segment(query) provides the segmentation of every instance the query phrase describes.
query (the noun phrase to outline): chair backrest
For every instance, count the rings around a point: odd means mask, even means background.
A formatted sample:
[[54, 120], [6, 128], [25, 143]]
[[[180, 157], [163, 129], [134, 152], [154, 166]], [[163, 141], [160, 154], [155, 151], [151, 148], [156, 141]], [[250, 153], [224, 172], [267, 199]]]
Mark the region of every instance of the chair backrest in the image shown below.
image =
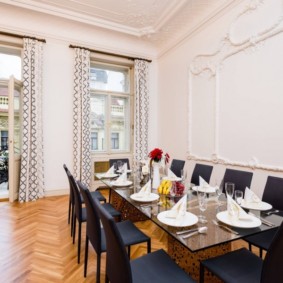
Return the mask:
[[70, 182], [72, 191], [73, 193], [75, 205], [74, 205], [76, 217], [80, 220], [82, 219], [82, 202], [78, 187], [77, 188], [77, 184], [73, 176], [70, 172], [69, 169], [67, 173]]
[[245, 193], [245, 189], [246, 187], [250, 188], [253, 175], [253, 173], [251, 172], [237, 170], [231, 169], [226, 169], [222, 183], [223, 183], [223, 192], [225, 192], [225, 183], [230, 182], [235, 184], [235, 190], [240, 190], [244, 192], [242, 193]]
[[181, 177], [181, 171], [184, 167], [185, 163], [185, 160], [172, 159], [172, 160], [171, 164], [170, 169], [177, 177]]
[[[74, 196], [73, 191], [71, 185], [72, 187], [71, 182], [69, 176], [70, 173], [71, 174], [69, 170], [65, 164], [63, 164], [63, 167], [67, 175], [69, 184], [70, 200], [73, 205], [74, 205]], [[69, 171], [69, 174], [68, 173]]]
[[267, 180], [263, 194], [262, 200], [268, 203], [269, 203], [275, 208], [283, 211], [283, 178], [278, 177], [268, 176]]
[[208, 183], [209, 183], [213, 168], [214, 167], [210, 165], [200, 164], [197, 163], [193, 171], [191, 179], [191, 183], [196, 184], [194, 185], [199, 186], [199, 176], [200, 176]]
[[282, 255], [283, 247], [283, 221], [282, 223], [274, 237], [263, 262], [263, 266], [261, 276], [261, 283], [279, 282], [283, 281]]
[[95, 204], [93, 203], [93, 199], [88, 188], [83, 184], [79, 181], [77, 183], [84, 200], [86, 208], [87, 214], [87, 223], [86, 232], [89, 239], [93, 247], [98, 254], [102, 253], [101, 252], [101, 232], [100, 219], [97, 211], [95, 208]]
[[[112, 167], [115, 162], [117, 163], [118, 161], [122, 161], [123, 163], [127, 163], [128, 169], [130, 169], [130, 165], [129, 160], [128, 158], [121, 158], [119, 159], [109, 159], [109, 166]], [[115, 168], [116, 171], [118, 168]]]
[[111, 283], [132, 283], [132, 276], [130, 262], [123, 241], [119, 232], [116, 224], [112, 216], [102, 206], [96, 198], [94, 201], [95, 206], [98, 210], [104, 228], [106, 239], [107, 256], [106, 257], [106, 274]]

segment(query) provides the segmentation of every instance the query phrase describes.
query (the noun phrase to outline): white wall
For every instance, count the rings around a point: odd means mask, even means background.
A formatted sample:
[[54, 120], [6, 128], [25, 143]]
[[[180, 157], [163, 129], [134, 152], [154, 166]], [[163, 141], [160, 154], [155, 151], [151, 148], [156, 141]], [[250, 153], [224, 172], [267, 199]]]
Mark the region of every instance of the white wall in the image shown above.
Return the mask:
[[[68, 48], [70, 44], [73, 44], [114, 53], [118, 53], [140, 58], [150, 58], [154, 59], [156, 56], [156, 50], [141, 39], [125, 36], [119, 33], [112, 33], [108, 31], [100, 29], [96, 29], [85, 24], [80, 24], [76, 22], [67, 20], [61, 20], [55, 17], [20, 9], [3, 4], [0, 4], [1, 13], [0, 22], [0, 30], [13, 33], [24, 34], [46, 39], [44, 46], [43, 94], [43, 127], [44, 137], [45, 175], [46, 195], [52, 195], [68, 192], [68, 183], [62, 166], [64, 162], [72, 169], [72, 106], [73, 84], [73, 49]], [[154, 122], [150, 124], [150, 144], [156, 143], [157, 138], [157, 134], [154, 130], [156, 118], [156, 84], [156, 63], [153, 61], [150, 66], [150, 85], [151, 99], [150, 120]]]
[[[263, 1], [258, 7], [249, 5], [255, 2], [246, 0], [230, 9], [223, 15], [213, 19], [204, 27], [178, 45], [172, 50], [161, 56], [158, 61], [158, 86], [159, 102], [158, 125], [159, 129], [158, 136], [158, 143], [175, 158], [188, 159], [186, 163], [189, 171], [189, 177], [196, 162], [214, 164], [214, 169], [211, 181], [222, 178], [226, 167], [243, 170], [252, 171], [254, 175], [251, 188], [261, 196], [265, 185], [267, 175], [279, 176], [283, 177], [283, 152], [281, 148], [283, 141], [283, 133], [281, 123], [283, 119], [282, 104], [282, 81], [281, 77], [283, 62], [282, 46], [283, 42], [283, 23], [280, 17], [283, 13], [282, 0]], [[255, 40], [261, 42], [256, 44], [250, 44]]]

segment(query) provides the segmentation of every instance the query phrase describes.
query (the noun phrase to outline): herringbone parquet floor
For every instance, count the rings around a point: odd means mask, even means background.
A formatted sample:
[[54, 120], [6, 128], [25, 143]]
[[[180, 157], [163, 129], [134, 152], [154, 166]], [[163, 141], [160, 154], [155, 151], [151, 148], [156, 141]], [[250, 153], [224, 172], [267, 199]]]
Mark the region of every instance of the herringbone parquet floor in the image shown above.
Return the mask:
[[[88, 271], [87, 279], [83, 277], [83, 268], [85, 233], [83, 232], [82, 242], [81, 264], [77, 264], [77, 244], [73, 245], [70, 235], [70, 227], [67, 223], [68, 203], [68, 196], [59, 196], [57, 197], [50, 197], [41, 199], [35, 202], [20, 204], [16, 202], [12, 204], [5, 202], [0, 202], [0, 282], [10, 283], [11, 282], [17, 282], [21, 283], [26, 282], [38, 283], [53, 282], [95, 282], [96, 257], [90, 244]], [[167, 238], [165, 233], [150, 221], [136, 223], [136, 225], [152, 238], [152, 251], [161, 248], [166, 249]], [[143, 244], [132, 247], [132, 259], [146, 253], [146, 246]], [[102, 257], [102, 267], [101, 282], [104, 282], [105, 266], [105, 254]], [[237, 248], [248, 245], [241, 241], [236, 241], [233, 248]], [[85, 230], [85, 224], [83, 224], [83, 231]]]
[[[81, 264], [77, 264], [77, 245], [72, 245], [72, 239], [70, 235], [70, 227], [67, 223], [68, 203], [68, 196], [61, 196], [44, 198], [34, 202], [22, 204], [16, 203], [0, 202], [0, 282], [34, 282], [38, 283], [53, 282], [95, 282], [96, 256], [90, 244], [89, 256], [88, 273], [87, 279], [83, 277], [84, 248], [85, 238], [85, 233], [83, 232], [82, 243]], [[166, 249], [166, 234], [150, 221], [135, 223], [139, 228], [152, 237], [152, 251], [161, 248]], [[137, 245], [132, 247], [131, 251], [132, 259], [146, 253], [146, 245]], [[105, 254], [102, 257], [102, 269], [101, 282], [104, 282], [105, 258]], [[83, 231], [85, 230], [85, 224], [83, 224]]]

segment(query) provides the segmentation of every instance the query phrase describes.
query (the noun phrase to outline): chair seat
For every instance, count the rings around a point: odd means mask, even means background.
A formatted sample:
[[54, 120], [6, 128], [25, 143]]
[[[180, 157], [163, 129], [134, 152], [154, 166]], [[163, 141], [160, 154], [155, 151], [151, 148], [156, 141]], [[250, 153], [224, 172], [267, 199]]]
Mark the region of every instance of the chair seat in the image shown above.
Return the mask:
[[243, 248], [238, 250], [216, 257], [202, 261], [202, 265], [225, 282], [234, 283], [250, 283], [261, 282], [261, 274], [263, 263], [262, 259], [257, 256], [246, 249]]
[[152, 253], [147, 254], [130, 262], [132, 271], [133, 283], [159, 283], [157, 282], [164, 283], [182, 283], [195, 282], [191, 277], [176, 264], [164, 250], [159, 250]]
[[104, 203], [106, 204], [102, 204], [105, 209], [112, 215], [110, 216], [117, 217], [120, 219], [121, 217], [121, 213], [114, 208], [110, 203]]
[[127, 246], [144, 242], [148, 241], [150, 238], [135, 226], [131, 221], [127, 220], [126, 221], [118, 222], [117, 223], [117, 227], [122, 237], [125, 246]]
[[[106, 202], [106, 198], [98, 191], [94, 191], [90, 192], [92, 197], [95, 198], [99, 198], [97, 199], [101, 202]], [[81, 199], [81, 200], [84, 204], [84, 200], [82, 196], [82, 195], [80, 195]]]
[[246, 237], [243, 239], [252, 245], [262, 248], [264, 250], [268, 250], [269, 247], [275, 235], [278, 230], [278, 228], [274, 228], [274, 229], [269, 230], [252, 236]]

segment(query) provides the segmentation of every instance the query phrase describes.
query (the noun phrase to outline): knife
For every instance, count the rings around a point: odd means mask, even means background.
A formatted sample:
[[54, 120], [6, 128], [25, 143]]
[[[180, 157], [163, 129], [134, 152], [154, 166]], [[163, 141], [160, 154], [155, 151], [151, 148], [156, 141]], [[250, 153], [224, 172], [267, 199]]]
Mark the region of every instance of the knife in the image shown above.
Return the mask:
[[198, 231], [199, 228], [196, 228], [192, 229], [180, 231], [177, 231], [176, 234], [179, 235], [180, 235], [192, 232]]

